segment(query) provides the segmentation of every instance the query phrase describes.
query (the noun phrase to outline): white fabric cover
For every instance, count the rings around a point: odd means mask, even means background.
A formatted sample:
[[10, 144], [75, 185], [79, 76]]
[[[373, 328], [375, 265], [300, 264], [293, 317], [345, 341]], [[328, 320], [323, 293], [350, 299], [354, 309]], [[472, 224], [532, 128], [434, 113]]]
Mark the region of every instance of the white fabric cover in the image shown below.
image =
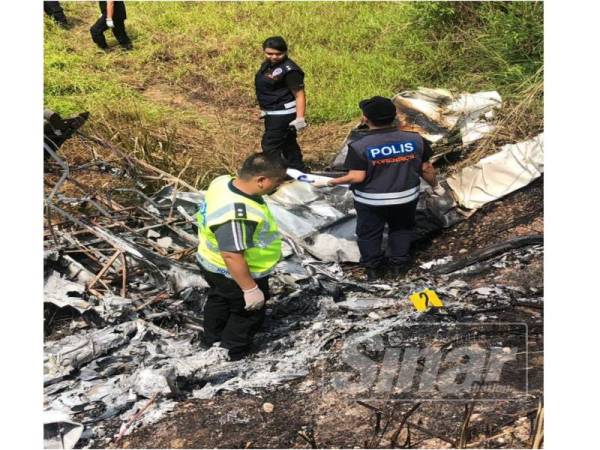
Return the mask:
[[542, 174], [544, 169], [543, 154], [543, 133], [530, 140], [514, 144], [504, 145], [498, 153], [484, 158], [474, 165], [465, 168], [447, 179], [447, 183], [453, 191], [460, 205], [470, 209], [476, 209], [491, 201], [496, 200], [525, 186]]

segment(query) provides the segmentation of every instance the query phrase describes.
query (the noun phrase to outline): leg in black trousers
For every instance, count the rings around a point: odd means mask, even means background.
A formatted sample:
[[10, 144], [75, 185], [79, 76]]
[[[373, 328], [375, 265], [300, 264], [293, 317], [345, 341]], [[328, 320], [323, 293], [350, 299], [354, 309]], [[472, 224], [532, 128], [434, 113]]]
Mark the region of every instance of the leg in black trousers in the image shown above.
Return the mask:
[[[236, 282], [222, 275], [209, 272], [203, 270], [202, 274], [210, 286], [207, 303], [204, 308], [204, 342], [208, 345], [221, 341], [221, 347], [229, 349], [229, 355], [232, 360], [239, 359], [246, 356], [249, 352], [253, 337], [257, 333], [265, 319], [265, 307], [257, 311], [246, 311], [243, 293]], [[268, 277], [255, 280], [268, 300], [269, 297], [269, 288]]]
[[297, 141], [297, 132], [294, 128], [288, 131], [288, 132], [283, 150], [283, 158], [288, 162], [288, 167], [293, 168], [299, 170], [303, 172], [307, 172], [307, 168], [304, 163], [302, 154], [299, 145]]
[[229, 304], [227, 299], [214, 293], [215, 288], [211, 287], [208, 294], [208, 298], [203, 310], [204, 316], [204, 328], [203, 343], [209, 346], [221, 341], [222, 332], [226, 325], [229, 317]]
[[128, 36], [125, 29], [125, 22], [122, 20], [114, 20], [114, 27], [112, 30], [113, 34], [121, 46], [128, 49], [131, 48], [131, 41]]
[[[250, 347], [254, 336], [258, 331], [262, 325], [265, 319], [265, 307], [255, 311], [245, 311], [245, 304], [243, 297], [230, 302], [230, 314], [226, 325], [222, 333], [222, 347], [229, 349], [229, 357], [233, 360], [239, 359], [247, 355], [250, 351]], [[261, 289], [268, 294], [268, 287], [266, 291]]]
[[383, 234], [386, 221], [386, 206], [380, 207], [366, 205], [358, 202], [354, 202], [357, 215], [356, 230], [357, 238], [357, 242], [361, 256], [360, 263], [367, 268], [372, 269], [376, 269], [382, 265], [384, 257], [384, 253], [382, 249]]
[[108, 47], [106, 40], [104, 36], [104, 32], [109, 28], [106, 24], [106, 18], [103, 14], [94, 24], [90, 29], [91, 36], [93, 41], [102, 49], [107, 49]]
[[271, 157], [281, 157], [285, 160], [287, 167], [303, 171], [307, 171], [303, 161], [301, 150], [297, 142], [297, 133], [295, 129], [289, 127], [289, 123], [295, 119], [295, 113], [283, 115], [269, 115], [265, 116], [265, 131], [262, 138], [261, 145], [264, 153]]
[[[101, 49], [107, 49], [108, 47], [104, 34], [104, 32], [110, 28], [106, 24], [106, 18], [103, 14], [90, 29], [90, 32], [93, 40]], [[125, 25], [123, 20], [113, 20], [114, 26], [112, 30], [113, 34], [121, 46], [127, 48], [131, 48], [131, 42], [125, 30]]]
[[61, 6], [59, 1], [44, 1], [44, 9], [45, 13], [54, 19], [57, 23], [63, 27], [67, 27], [68, 25], [67, 19]]
[[390, 252], [389, 260], [392, 265], [403, 266], [411, 262], [410, 249], [411, 244], [414, 238], [415, 214], [418, 200], [406, 204], [393, 206], [388, 209], [388, 216], [387, 220], [389, 229], [388, 234], [388, 245]]

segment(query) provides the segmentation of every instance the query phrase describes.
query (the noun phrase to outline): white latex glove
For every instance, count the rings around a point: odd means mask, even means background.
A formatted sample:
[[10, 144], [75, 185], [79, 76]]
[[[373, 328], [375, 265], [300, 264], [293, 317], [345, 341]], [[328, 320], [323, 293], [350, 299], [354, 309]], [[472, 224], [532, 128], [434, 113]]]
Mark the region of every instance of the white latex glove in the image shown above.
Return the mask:
[[114, 28], [114, 23], [112, 19], [111, 18], [107, 18], [106, 20], [106, 24], [110, 29]]
[[315, 179], [311, 184], [316, 188], [321, 188], [331, 186], [329, 183], [331, 180], [323, 179]]
[[257, 284], [254, 288], [247, 290], [243, 290], [245, 305], [246, 303], [245, 309], [249, 311], [259, 310], [264, 306], [265, 302], [265, 298], [264, 294]]
[[299, 117], [289, 123], [289, 125], [294, 127], [297, 131], [299, 131], [307, 127], [307, 124], [304, 118], [303, 117]]
[[446, 192], [444, 188], [439, 184], [437, 184], [433, 189], [433, 193], [438, 196], [443, 196], [445, 193]]

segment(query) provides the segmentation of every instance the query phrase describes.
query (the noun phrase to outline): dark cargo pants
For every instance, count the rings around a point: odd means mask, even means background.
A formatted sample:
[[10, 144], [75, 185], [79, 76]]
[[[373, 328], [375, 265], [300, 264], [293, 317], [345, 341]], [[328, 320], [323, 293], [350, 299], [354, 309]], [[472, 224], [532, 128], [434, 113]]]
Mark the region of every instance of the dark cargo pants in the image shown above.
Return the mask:
[[[220, 341], [221, 347], [229, 349], [229, 355], [233, 360], [244, 356], [249, 352], [253, 337], [257, 333], [264, 321], [266, 306], [256, 311], [246, 311], [243, 293], [235, 281], [222, 275], [202, 270], [202, 274], [209, 285], [208, 299], [204, 309], [204, 343], [210, 345]], [[270, 297], [269, 290], [269, 276], [255, 280], [267, 299]]]
[[[102, 15], [90, 29], [92, 39], [100, 48], [105, 49], [108, 47], [104, 34], [104, 32], [110, 28], [106, 24], [106, 15]], [[124, 20], [113, 19], [114, 27], [112, 30], [113, 34], [121, 46], [127, 47], [130, 46], [131, 42], [125, 30], [125, 24]]]
[[306, 167], [303, 162], [303, 157], [297, 141], [297, 133], [295, 129], [288, 124], [296, 118], [295, 113], [283, 115], [268, 115], [264, 117], [265, 123], [265, 130], [262, 138], [261, 145], [263, 152], [272, 157], [283, 157], [287, 167], [306, 172]]
[[62, 6], [60, 5], [59, 1], [44, 1], [44, 11], [47, 15], [51, 17], [59, 24], [64, 27], [68, 25], [68, 22], [63, 10]]
[[356, 226], [357, 242], [361, 256], [360, 263], [365, 267], [375, 269], [384, 263], [385, 252], [382, 248], [384, 226], [388, 225], [389, 264], [401, 266], [411, 262], [410, 247], [413, 240], [417, 200], [401, 205], [379, 206], [371, 206], [354, 201], [357, 214], [357, 222]]

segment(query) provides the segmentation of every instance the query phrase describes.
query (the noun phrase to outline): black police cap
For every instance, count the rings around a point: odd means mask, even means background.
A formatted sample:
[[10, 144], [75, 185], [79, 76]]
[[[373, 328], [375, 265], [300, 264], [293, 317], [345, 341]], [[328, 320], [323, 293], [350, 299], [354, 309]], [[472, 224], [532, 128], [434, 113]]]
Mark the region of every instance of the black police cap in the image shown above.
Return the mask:
[[359, 102], [359, 106], [363, 113], [369, 120], [379, 122], [392, 122], [396, 115], [396, 109], [393, 103], [389, 98], [379, 96], [375, 96], [369, 99], [365, 99]]

